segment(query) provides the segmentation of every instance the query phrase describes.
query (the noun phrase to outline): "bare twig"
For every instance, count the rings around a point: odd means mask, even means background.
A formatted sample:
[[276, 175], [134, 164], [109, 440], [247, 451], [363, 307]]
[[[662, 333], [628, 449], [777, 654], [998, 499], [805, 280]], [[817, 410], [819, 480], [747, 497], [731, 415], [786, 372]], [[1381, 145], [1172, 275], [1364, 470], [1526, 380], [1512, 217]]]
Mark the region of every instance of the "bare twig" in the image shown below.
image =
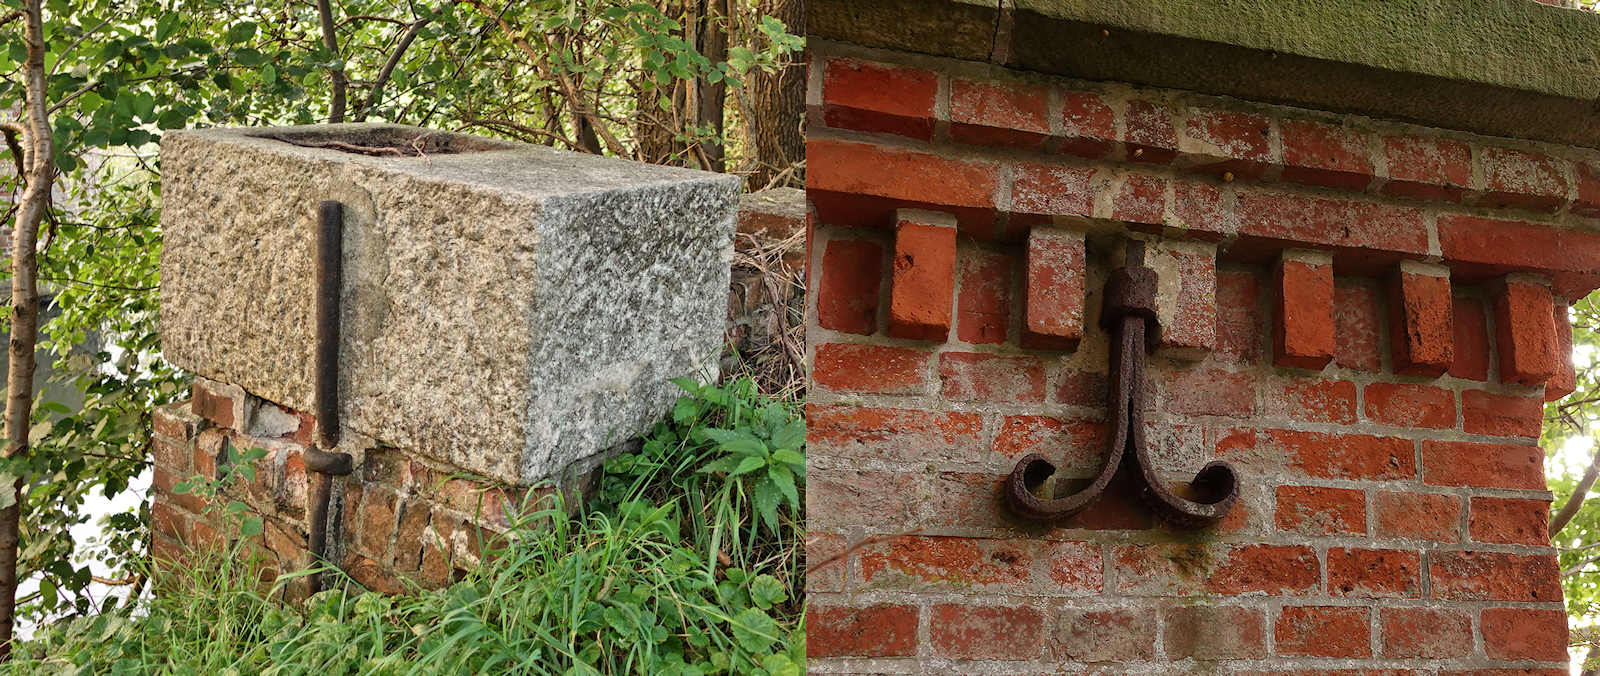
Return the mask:
[[1562, 507], [1550, 521], [1548, 533], [1552, 539], [1566, 526], [1577, 513], [1582, 506], [1590, 489], [1600, 475], [1600, 443], [1597, 446], [1590, 463], [1583, 476], [1575, 487], [1573, 493]]
[[355, 121], [360, 122], [364, 121], [380, 100], [384, 88], [392, 76], [394, 70], [415, 39], [422, 28], [429, 22], [428, 17], [412, 22], [400, 39], [394, 50], [381, 68], [372, 85], [368, 97], [356, 115]]
[[[331, 91], [329, 122], [335, 123], [344, 122], [346, 100], [347, 78], [342, 64], [330, 67]], [[336, 59], [340, 58], [336, 35], [336, 30], [330, 0], [316, 0], [322, 32], [323, 45]]]
[[813, 564], [809, 565], [806, 571], [807, 575], [819, 569], [832, 564], [859, 549], [877, 543], [915, 534], [921, 532], [923, 528], [919, 527], [902, 533], [871, 536], [857, 541], [844, 549]]

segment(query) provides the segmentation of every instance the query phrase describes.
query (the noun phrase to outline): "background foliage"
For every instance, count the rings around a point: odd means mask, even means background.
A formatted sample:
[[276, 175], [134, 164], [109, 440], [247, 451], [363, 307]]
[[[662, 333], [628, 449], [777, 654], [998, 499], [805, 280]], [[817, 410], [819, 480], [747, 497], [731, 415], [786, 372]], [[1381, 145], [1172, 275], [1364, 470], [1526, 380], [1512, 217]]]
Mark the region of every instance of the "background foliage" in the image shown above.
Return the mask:
[[[241, 4], [214, 0], [52, 0], [46, 3], [49, 85], [60, 184], [41, 236], [41, 278], [52, 297], [43, 331], [60, 385], [75, 395], [37, 405], [26, 491], [20, 568], [39, 583], [21, 610], [25, 619], [87, 614], [116, 603], [118, 594], [96, 596], [107, 585], [139, 591], [147, 580], [141, 563], [146, 515], [140, 508], [109, 516], [99, 542], [75, 542], [69, 531], [92, 517], [84, 507], [94, 497], [120, 494], [146, 470], [151, 409], [187, 394], [186, 376], [161, 359], [156, 324], [160, 232], [159, 139], [168, 130], [219, 125], [297, 124], [327, 121], [339, 107], [347, 120], [381, 120], [484, 133], [571, 149], [740, 173], [757, 186], [801, 181], [797, 146], [771, 151], [777, 129], [800, 125], [796, 99], [793, 119], [774, 123], [761, 111], [788, 110], [768, 96], [800, 70], [790, 66], [802, 41], [768, 13], [798, 12], [798, 3], [785, 0], [539, 0], [528, 2], [353, 0], [334, 3], [327, 15], [330, 41], [317, 2], [281, 0]], [[22, 45], [15, 0], [0, 3], [0, 110], [20, 110]], [[0, 195], [14, 211], [20, 188], [16, 175], [0, 176]]]

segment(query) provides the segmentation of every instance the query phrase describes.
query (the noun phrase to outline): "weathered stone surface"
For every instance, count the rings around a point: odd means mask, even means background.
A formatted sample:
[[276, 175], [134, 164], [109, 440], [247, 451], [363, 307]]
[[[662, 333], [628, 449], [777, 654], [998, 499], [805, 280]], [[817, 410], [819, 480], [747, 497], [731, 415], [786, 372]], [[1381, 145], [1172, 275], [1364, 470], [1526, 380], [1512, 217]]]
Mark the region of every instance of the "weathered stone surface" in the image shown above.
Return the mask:
[[[713, 377], [722, 331], [739, 181], [732, 177], [393, 125], [331, 125], [275, 129], [186, 131], [167, 134], [162, 145], [164, 250], [161, 323], [165, 356], [180, 366], [297, 410], [312, 410], [313, 245], [318, 201], [333, 199], [345, 204], [340, 399], [344, 425], [353, 431], [505, 481], [528, 484], [557, 474], [646, 430], [678, 395], [669, 377]], [[265, 138], [352, 139], [364, 145], [395, 138], [406, 144], [424, 134], [431, 149], [424, 157], [371, 156]]]

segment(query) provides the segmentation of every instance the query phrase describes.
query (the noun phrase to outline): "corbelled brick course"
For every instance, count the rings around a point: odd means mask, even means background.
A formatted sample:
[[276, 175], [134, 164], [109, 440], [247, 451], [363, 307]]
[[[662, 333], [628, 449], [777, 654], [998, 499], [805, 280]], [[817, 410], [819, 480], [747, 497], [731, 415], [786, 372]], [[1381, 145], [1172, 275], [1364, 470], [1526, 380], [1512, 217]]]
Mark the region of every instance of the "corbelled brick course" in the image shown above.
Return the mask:
[[[810, 324], [808, 557], [836, 559], [809, 572], [808, 665], [815, 673], [1561, 673], [1565, 632], [1555, 552], [1544, 536], [1549, 505], [1538, 438], [1544, 401], [1571, 391], [1569, 303], [1600, 284], [1600, 153], [1114, 83], [1078, 82], [954, 60], [814, 42], [807, 195], [816, 211]], [[1050, 528], [1017, 521], [1002, 504], [1002, 482], [1020, 456], [1043, 453], [1067, 480], [1094, 476], [1106, 456], [1109, 339], [1100, 324], [1102, 287], [1129, 236], [1146, 239], [1146, 263], [1156, 271], [1161, 332], [1144, 382], [1146, 433], [1160, 475], [1180, 483], [1213, 458], [1229, 461], [1241, 475], [1240, 502], [1212, 528], [1188, 533], [1156, 521], [1125, 474], [1088, 510]], [[915, 290], [872, 262], [925, 245], [900, 235], [906, 208], [941, 214], [954, 226], [952, 268]], [[888, 301], [909, 294], [921, 306], [953, 309], [942, 334], [897, 331]], [[894, 111], [861, 122], [859, 111]]]

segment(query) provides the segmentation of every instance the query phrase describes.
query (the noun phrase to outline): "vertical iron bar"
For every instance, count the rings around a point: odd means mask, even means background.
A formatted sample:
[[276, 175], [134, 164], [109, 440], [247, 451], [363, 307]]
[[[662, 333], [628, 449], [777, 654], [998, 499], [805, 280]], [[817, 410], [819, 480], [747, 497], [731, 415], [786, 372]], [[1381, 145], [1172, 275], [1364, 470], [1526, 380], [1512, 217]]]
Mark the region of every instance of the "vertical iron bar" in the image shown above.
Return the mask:
[[[317, 442], [305, 450], [304, 458], [307, 468], [315, 473], [315, 486], [308, 515], [308, 541], [313, 567], [332, 563], [326, 558], [328, 517], [334, 475], [349, 475], [353, 470], [352, 458], [348, 454], [323, 450], [337, 448], [340, 438], [340, 424], [338, 406], [338, 364], [340, 340], [340, 297], [342, 285], [342, 204], [336, 201], [322, 201], [319, 205], [319, 223], [315, 243], [316, 255], [314, 272], [316, 289], [315, 306], [314, 405], [316, 418]], [[311, 594], [315, 594], [322, 589], [321, 573], [314, 572], [307, 576]]]

